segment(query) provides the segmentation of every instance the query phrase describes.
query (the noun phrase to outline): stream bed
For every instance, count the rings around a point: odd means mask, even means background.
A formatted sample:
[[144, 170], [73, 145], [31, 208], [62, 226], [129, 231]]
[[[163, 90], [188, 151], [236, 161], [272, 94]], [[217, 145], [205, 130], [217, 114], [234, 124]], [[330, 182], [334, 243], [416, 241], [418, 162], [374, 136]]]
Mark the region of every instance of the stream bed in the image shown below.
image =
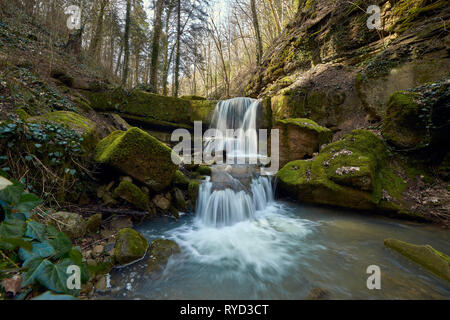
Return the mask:
[[[171, 257], [163, 270], [149, 275], [145, 273], [146, 259], [125, 268], [112, 270], [108, 298], [123, 299], [305, 299], [311, 290], [318, 287], [328, 291], [328, 299], [450, 299], [450, 285], [397, 253], [384, 247], [383, 240], [390, 237], [417, 244], [429, 244], [437, 249], [448, 253], [450, 235], [448, 231], [436, 226], [390, 219], [363, 212], [350, 212], [328, 208], [300, 205], [279, 201], [271, 201], [264, 210], [257, 211], [252, 219], [217, 228], [205, 225], [195, 215], [184, 215], [178, 221], [163, 219], [142, 224], [136, 228], [149, 240], [164, 238], [175, 240], [181, 248], [181, 253]], [[369, 265], [378, 265], [381, 270], [381, 290], [369, 290], [365, 284], [369, 275], [365, 272]]]

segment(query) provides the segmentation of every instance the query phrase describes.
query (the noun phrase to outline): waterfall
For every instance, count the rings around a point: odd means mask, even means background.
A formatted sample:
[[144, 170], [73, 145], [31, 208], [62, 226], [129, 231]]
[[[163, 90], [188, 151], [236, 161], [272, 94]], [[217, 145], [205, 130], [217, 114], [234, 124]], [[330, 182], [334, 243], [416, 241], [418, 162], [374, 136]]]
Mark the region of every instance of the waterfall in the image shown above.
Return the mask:
[[[219, 227], [231, 225], [243, 221], [255, 218], [256, 212], [265, 209], [274, 199], [272, 184], [270, 177], [257, 176], [251, 169], [250, 165], [234, 165], [216, 166], [212, 167], [212, 177], [207, 177], [200, 187], [196, 210], [196, 216], [205, 226]], [[205, 150], [210, 152], [213, 150], [217, 151], [226, 150], [227, 157], [234, 156], [248, 158], [258, 154], [258, 145], [257, 122], [260, 110], [260, 101], [248, 98], [236, 98], [220, 101], [216, 106], [211, 124], [211, 128], [221, 132], [223, 136], [215, 137], [205, 142]], [[226, 135], [228, 128], [236, 131], [235, 135], [231, 137]]]
[[[247, 98], [234, 98], [232, 99], [220, 101], [215, 108], [211, 124], [211, 128], [216, 129], [221, 135], [221, 137], [214, 137], [213, 139], [206, 141], [204, 149], [208, 152], [227, 150], [227, 157], [234, 156], [253, 156], [257, 155], [258, 140], [257, 139], [257, 123], [260, 101], [255, 99]], [[235, 131], [233, 136], [227, 135], [227, 129], [232, 129]]]

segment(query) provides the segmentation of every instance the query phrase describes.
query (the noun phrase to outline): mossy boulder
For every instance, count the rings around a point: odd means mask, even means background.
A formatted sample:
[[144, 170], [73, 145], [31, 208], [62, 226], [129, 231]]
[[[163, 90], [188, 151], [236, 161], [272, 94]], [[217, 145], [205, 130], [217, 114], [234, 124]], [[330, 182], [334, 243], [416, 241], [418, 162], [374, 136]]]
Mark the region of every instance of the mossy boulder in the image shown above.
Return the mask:
[[189, 185], [189, 180], [180, 170], [176, 170], [176, 171], [173, 178], [172, 183], [173, 186], [178, 187], [186, 191]]
[[98, 214], [95, 214], [89, 217], [86, 223], [86, 230], [91, 233], [95, 233], [95, 232], [99, 231], [100, 228], [102, 223], [102, 216], [99, 212]]
[[397, 176], [389, 164], [387, 150], [382, 140], [373, 133], [365, 130], [354, 130], [351, 134], [347, 134], [340, 140], [325, 146], [315, 159], [292, 161], [285, 165], [277, 174], [280, 190], [284, 193], [302, 202], [316, 203], [358, 209], [377, 209], [397, 212], [399, 204], [397, 201], [407, 186], [401, 178]]
[[147, 263], [147, 267], [146, 272], [150, 273], [156, 271], [160, 268], [165, 265], [171, 256], [180, 252], [180, 249], [178, 245], [175, 241], [166, 239], [157, 239], [152, 242], [151, 245], [150, 257]]
[[191, 126], [194, 120], [208, 122], [216, 103], [205, 100], [192, 100], [182, 99], [154, 94], [137, 89], [129, 91], [120, 88], [113, 90], [107, 90], [94, 92], [90, 91], [86, 91], [86, 95], [93, 109], [99, 111], [113, 111], [128, 115], [127, 121], [133, 117], [137, 121], [146, 122], [148, 125], [161, 126], [165, 127], [178, 125]]
[[204, 165], [200, 165], [197, 169], [196, 171], [201, 175], [204, 176], [211, 175], [211, 171], [212, 172], [210, 167]]
[[174, 188], [173, 193], [173, 197], [175, 201], [175, 207], [182, 211], [185, 211], [187, 207], [186, 201], [183, 192], [178, 188]]
[[40, 116], [27, 118], [27, 122], [38, 123], [55, 123], [63, 125], [68, 128], [73, 130], [82, 136], [84, 140], [83, 141], [82, 146], [89, 152], [94, 150], [97, 143], [99, 139], [98, 136], [97, 126], [95, 122], [79, 114], [73, 112], [67, 111], [55, 111]]
[[396, 92], [391, 96], [387, 105], [386, 114], [382, 126], [382, 135], [388, 142], [401, 149], [415, 149], [428, 143], [427, 139], [426, 124], [425, 119], [420, 116], [420, 108], [418, 103], [416, 100], [417, 94], [410, 92]]
[[148, 210], [149, 206], [149, 200], [148, 195], [141, 191], [141, 189], [131, 182], [127, 180], [122, 180], [119, 185], [114, 191], [114, 195], [126, 201], [134, 206], [139, 209], [144, 210]]
[[384, 242], [385, 246], [394, 250], [406, 257], [419, 264], [433, 273], [442, 278], [450, 282], [450, 257], [428, 245], [416, 245], [394, 239], [385, 239]]
[[172, 150], [147, 133], [138, 128], [134, 127], [126, 131], [115, 131], [99, 142], [96, 149], [95, 159], [97, 162], [110, 165], [159, 192], [170, 184], [175, 174], [177, 167], [172, 161], [171, 155]]
[[86, 222], [82, 216], [76, 213], [62, 211], [58, 211], [60, 212], [51, 213], [48, 218], [48, 223], [57, 226], [60, 230], [66, 234], [72, 239], [77, 239], [81, 238], [86, 234], [87, 228]]
[[122, 228], [118, 233], [114, 249], [114, 257], [115, 261], [121, 265], [125, 265], [135, 261], [142, 258], [145, 254], [148, 248], [148, 243], [146, 239], [138, 232], [130, 228]]
[[289, 162], [294, 160], [303, 159], [306, 157], [311, 157], [313, 153], [318, 152], [321, 145], [329, 143], [331, 140], [333, 135], [332, 131], [319, 125], [312, 120], [304, 118], [287, 118], [289, 119], [278, 120], [276, 123], [274, 128], [280, 130], [279, 160], [282, 167]]
[[191, 199], [194, 206], [194, 208], [198, 197], [200, 184], [199, 182], [195, 180], [191, 180], [188, 187], [188, 195], [190, 199]]

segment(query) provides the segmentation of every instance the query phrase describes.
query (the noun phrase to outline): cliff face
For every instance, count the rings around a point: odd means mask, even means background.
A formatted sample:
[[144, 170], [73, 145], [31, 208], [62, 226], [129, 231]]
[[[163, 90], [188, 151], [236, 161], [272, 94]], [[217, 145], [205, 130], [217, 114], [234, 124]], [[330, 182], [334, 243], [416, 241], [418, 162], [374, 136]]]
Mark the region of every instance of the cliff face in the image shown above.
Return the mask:
[[[426, 83], [444, 79], [449, 73], [450, 68], [449, 51], [449, 26], [450, 9], [444, 0], [435, 1], [423, 0], [396, 0], [352, 1], [304, 0], [300, 2], [296, 20], [288, 25], [283, 35], [273, 47], [266, 51], [262, 64], [253, 76], [246, 89], [247, 96], [266, 98], [270, 103], [273, 120], [296, 117], [301, 118], [309, 118], [339, 133], [334, 138], [338, 138], [351, 129], [367, 127], [383, 119], [388, 99], [396, 91], [409, 89]], [[381, 9], [382, 30], [371, 30], [366, 26], [370, 15], [365, 12], [371, 4], [378, 5]]]

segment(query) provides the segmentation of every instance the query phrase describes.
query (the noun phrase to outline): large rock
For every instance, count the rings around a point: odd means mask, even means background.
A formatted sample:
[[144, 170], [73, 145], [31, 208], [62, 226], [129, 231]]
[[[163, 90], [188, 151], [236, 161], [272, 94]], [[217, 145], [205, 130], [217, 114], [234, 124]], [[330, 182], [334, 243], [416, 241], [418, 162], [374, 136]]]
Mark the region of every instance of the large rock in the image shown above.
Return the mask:
[[67, 111], [55, 111], [40, 116], [27, 118], [27, 122], [38, 123], [55, 123], [63, 125], [73, 130], [82, 136], [84, 140], [83, 139], [82, 146], [88, 151], [93, 151], [99, 139], [98, 136], [97, 126], [95, 122], [79, 114], [73, 112]]
[[123, 116], [148, 126], [161, 127], [181, 127], [186, 126], [191, 127], [194, 120], [202, 121], [206, 124], [208, 124], [217, 101], [199, 100], [189, 100], [159, 95], [138, 90], [127, 91], [123, 89], [116, 89], [112, 90], [102, 90], [94, 92], [85, 92], [93, 108], [99, 111], [106, 111], [121, 112]]
[[119, 185], [114, 191], [114, 195], [121, 198], [134, 206], [139, 209], [145, 210], [149, 210], [149, 199], [147, 195], [143, 192], [135, 185], [131, 182], [127, 180], [122, 180]]
[[147, 185], [157, 191], [162, 190], [170, 184], [176, 171], [177, 167], [172, 161], [171, 156], [172, 150], [139, 128], [134, 127], [126, 131], [116, 131], [112, 133], [107, 137], [99, 142], [96, 149], [95, 160], [98, 162], [108, 164], [131, 176], [137, 180]]
[[384, 242], [385, 246], [394, 250], [395, 250], [406, 257], [419, 264], [430, 271], [448, 281], [450, 281], [450, 257], [443, 253], [436, 250], [432, 247], [428, 245], [416, 245], [394, 239], [385, 239]]
[[406, 186], [405, 182], [390, 168], [387, 150], [381, 139], [371, 132], [364, 130], [354, 130], [351, 134], [345, 135], [342, 140], [330, 144], [323, 148], [315, 159], [309, 160], [300, 160], [289, 162], [278, 172], [279, 186], [282, 192], [302, 202], [316, 203], [358, 209], [376, 209], [396, 212], [400, 210], [400, 197]]
[[50, 218], [49, 218], [48, 222], [52, 224], [57, 224], [61, 231], [65, 233], [72, 239], [77, 239], [83, 237], [85, 234], [87, 229], [86, 222], [82, 216], [76, 213], [61, 211], [54, 213], [50, 214]]
[[150, 257], [147, 263], [147, 267], [146, 271], [150, 273], [155, 271], [167, 263], [168, 260], [171, 256], [180, 252], [180, 249], [177, 243], [171, 240], [165, 239], [157, 239], [152, 242], [151, 246]]
[[185, 190], [187, 189], [189, 184], [189, 180], [180, 170], [176, 170], [172, 183], [173, 186], [178, 187]]
[[301, 118], [288, 118], [290, 119], [278, 120], [274, 128], [280, 130], [279, 151], [279, 156], [280, 166], [283, 166], [291, 161], [307, 157], [311, 157], [315, 152], [319, 151], [319, 147], [330, 142], [333, 135], [332, 131], [324, 127], [320, 126], [315, 122], [309, 119]]
[[419, 117], [421, 112], [419, 104], [416, 100], [418, 96], [416, 93], [408, 92], [396, 92], [391, 96], [387, 106], [385, 119], [383, 120], [382, 131], [383, 137], [389, 142], [401, 149], [415, 149], [420, 146], [424, 146], [427, 142], [426, 121], [423, 116]]
[[156, 195], [153, 199], [153, 204], [154, 202], [155, 206], [164, 211], [168, 211], [171, 205], [171, 202], [167, 198], [162, 195]]
[[114, 251], [114, 257], [115, 261], [121, 265], [125, 265], [135, 261], [142, 258], [145, 254], [148, 248], [148, 243], [146, 239], [138, 232], [132, 229], [128, 228], [120, 229], [116, 240]]

